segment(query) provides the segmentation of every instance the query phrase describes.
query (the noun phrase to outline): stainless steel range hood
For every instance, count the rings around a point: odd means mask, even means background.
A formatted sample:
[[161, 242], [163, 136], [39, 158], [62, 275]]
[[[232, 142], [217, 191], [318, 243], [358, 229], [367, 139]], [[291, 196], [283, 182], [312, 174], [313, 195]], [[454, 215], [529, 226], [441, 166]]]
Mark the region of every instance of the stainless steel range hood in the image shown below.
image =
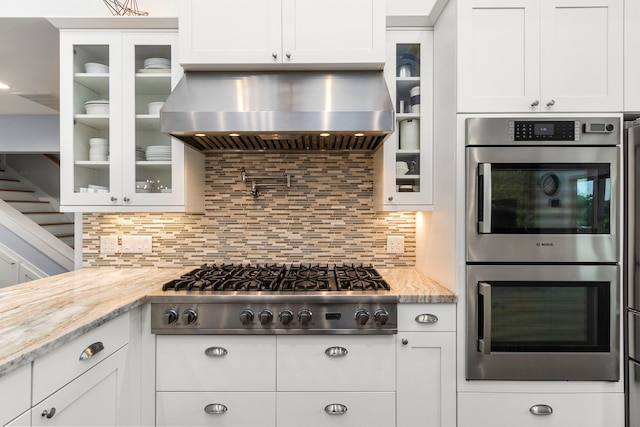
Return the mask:
[[243, 150], [375, 150], [394, 129], [394, 115], [393, 106], [381, 71], [295, 72], [225, 72], [194, 71], [186, 73], [168, 98], [161, 111], [161, 129], [200, 151]]

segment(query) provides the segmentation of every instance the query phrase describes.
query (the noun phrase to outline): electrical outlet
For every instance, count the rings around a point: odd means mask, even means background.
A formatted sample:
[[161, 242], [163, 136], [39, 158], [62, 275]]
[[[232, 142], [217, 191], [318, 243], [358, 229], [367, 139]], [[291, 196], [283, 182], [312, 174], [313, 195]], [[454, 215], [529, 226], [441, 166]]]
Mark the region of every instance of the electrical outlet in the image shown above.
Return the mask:
[[118, 252], [118, 236], [100, 236], [100, 253], [105, 254], [114, 254]]
[[152, 253], [152, 236], [122, 236], [122, 253]]
[[400, 254], [404, 253], [404, 236], [400, 235], [388, 235], [387, 238], [387, 253], [393, 253]]

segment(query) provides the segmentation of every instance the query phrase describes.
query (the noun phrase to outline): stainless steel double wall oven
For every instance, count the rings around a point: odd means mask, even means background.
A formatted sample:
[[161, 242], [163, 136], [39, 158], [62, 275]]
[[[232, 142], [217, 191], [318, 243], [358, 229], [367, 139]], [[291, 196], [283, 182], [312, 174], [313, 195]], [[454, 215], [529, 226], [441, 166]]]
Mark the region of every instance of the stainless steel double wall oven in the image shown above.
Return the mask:
[[467, 292], [467, 378], [502, 380], [619, 380], [619, 313], [620, 303], [619, 264], [619, 167], [621, 125], [619, 117], [559, 118], [491, 118], [468, 118], [466, 122]]

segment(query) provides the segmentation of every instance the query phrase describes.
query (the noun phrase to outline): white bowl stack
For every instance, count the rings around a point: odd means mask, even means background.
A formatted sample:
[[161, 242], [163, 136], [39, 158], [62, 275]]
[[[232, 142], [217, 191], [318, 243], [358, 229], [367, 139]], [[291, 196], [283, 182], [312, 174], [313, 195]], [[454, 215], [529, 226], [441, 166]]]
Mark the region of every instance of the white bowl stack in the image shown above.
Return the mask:
[[146, 147], [146, 161], [171, 161], [171, 146], [163, 145], [155, 145]]
[[107, 161], [109, 153], [108, 150], [108, 143], [107, 139], [103, 138], [90, 138], [89, 141], [90, 148], [89, 149], [89, 161]]
[[409, 166], [408, 168], [407, 162], [398, 161], [397, 163], [396, 161], [396, 175], [398, 176], [405, 175], [409, 170]]
[[85, 102], [86, 113], [90, 115], [109, 115], [109, 100], [90, 100]]
[[136, 145], [136, 161], [145, 161], [146, 159], [146, 155], [144, 147], [140, 146], [141, 145]]
[[171, 65], [171, 60], [164, 58], [146, 58], [143, 65], [144, 69], [148, 72], [154, 72], [150, 70], [157, 70], [157, 72], [169, 72]]
[[164, 104], [164, 102], [151, 102], [149, 103], [148, 104], [148, 113], [151, 115], [159, 115], [160, 111], [160, 110]]
[[109, 67], [110, 66], [99, 63], [86, 63], [84, 64], [85, 72], [88, 73], [108, 73], [109, 71]]

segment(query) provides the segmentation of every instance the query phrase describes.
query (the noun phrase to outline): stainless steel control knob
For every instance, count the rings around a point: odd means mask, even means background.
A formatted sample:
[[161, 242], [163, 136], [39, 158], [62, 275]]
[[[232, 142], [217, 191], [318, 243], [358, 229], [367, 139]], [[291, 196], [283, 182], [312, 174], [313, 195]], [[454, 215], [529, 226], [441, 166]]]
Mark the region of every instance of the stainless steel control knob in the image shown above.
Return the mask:
[[382, 326], [383, 326], [388, 322], [389, 318], [389, 314], [387, 310], [383, 309], [379, 309], [374, 312], [374, 320], [377, 325]]
[[178, 319], [178, 312], [174, 309], [169, 309], [165, 311], [164, 316], [164, 320], [165, 324], [169, 325], [170, 324], [176, 323]]
[[355, 318], [358, 324], [363, 325], [364, 325], [369, 321], [370, 317], [370, 316], [367, 310], [363, 309], [358, 309], [355, 314]]
[[249, 309], [244, 309], [240, 314], [240, 320], [243, 325], [245, 325], [250, 324], [253, 320], [254, 316], [253, 312]]
[[189, 324], [194, 324], [197, 319], [198, 315], [195, 309], [191, 308], [189, 308], [182, 313], [182, 318], [184, 323]]
[[259, 312], [258, 317], [259, 320], [262, 325], [266, 325], [270, 324], [273, 319], [273, 312], [268, 309], [264, 309]]
[[313, 316], [312, 315], [311, 311], [307, 309], [302, 309], [298, 314], [298, 318], [300, 322], [302, 325], [306, 325], [311, 321]]
[[279, 313], [279, 318], [282, 324], [284, 325], [288, 325], [293, 319], [293, 313], [291, 310], [285, 309]]

